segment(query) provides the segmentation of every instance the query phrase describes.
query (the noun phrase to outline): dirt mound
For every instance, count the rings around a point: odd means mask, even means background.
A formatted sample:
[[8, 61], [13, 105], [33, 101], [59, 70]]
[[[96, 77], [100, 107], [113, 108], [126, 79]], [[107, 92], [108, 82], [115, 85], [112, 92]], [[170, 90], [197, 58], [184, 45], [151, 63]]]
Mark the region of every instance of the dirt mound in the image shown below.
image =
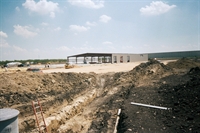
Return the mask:
[[20, 112], [19, 118], [24, 120], [20, 124], [20, 130], [28, 128], [30, 130], [29, 126], [25, 121], [27, 121], [29, 116], [33, 116], [33, 112], [31, 104], [31, 101], [36, 100], [36, 98], [40, 99], [43, 106], [43, 109], [46, 115], [47, 116], [54, 112], [57, 108], [63, 104], [63, 102], [67, 103], [73, 100], [74, 97], [79, 95], [84, 92], [88, 91], [91, 87], [97, 86], [96, 82], [96, 78], [94, 73], [87, 74], [69, 73], [61, 73], [47, 74], [28, 72], [19, 72], [15, 73], [0, 73], [0, 85], [1, 83], [0, 90], [0, 108], [17, 108]]
[[142, 82], [151, 79], [151, 80], [153, 79], [157, 80], [159, 78], [167, 76], [171, 74], [173, 74], [173, 70], [162, 63], [159, 62], [155, 60], [150, 60], [150, 61], [146, 63], [142, 63], [131, 70], [132, 71], [126, 72], [121, 72], [108, 74], [104, 74], [103, 77], [107, 78], [106, 79], [104, 87], [106, 89], [112, 88], [114, 86], [122, 86], [129, 85], [134, 86], [132, 85], [142, 84]]
[[61, 94], [66, 91], [71, 91], [71, 92], [75, 91], [74, 87], [77, 90], [82, 90], [80, 89], [85, 88], [90, 84], [96, 84], [95, 77], [95, 76], [88, 74], [67, 73], [49, 74], [44, 74], [24, 72], [19, 72], [17, 73], [1, 73], [0, 76], [0, 85], [1, 83], [0, 90], [0, 97], [1, 101], [0, 108], [4, 107], [8, 107], [19, 104], [20, 103], [25, 103], [29, 102], [37, 97], [42, 99], [47, 97], [50, 96], [55, 96]]
[[171, 72], [172, 72], [172, 69], [156, 60], [150, 60], [149, 62], [140, 64], [140, 65], [135, 67], [132, 71], [130, 71], [131, 74], [138, 77], [144, 77], [142, 76], [146, 77], [150, 76], [150, 78], [155, 78], [153, 77], [159, 78], [163, 77], [167, 75]]
[[168, 67], [176, 69], [189, 69], [193, 67], [200, 67], [200, 63], [194, 60], [195, 59], [182, 58], [180, 59], [175, 62], [169, 62], [167, 65]]
[[[199, 68], [197, 67], [185, 72], [187, 74], [179, 73], [174, 74], [175, 71], [168, 67], [159, 62], [155, 61], [150, 61], [150, 62], [141, 64], [135, 68], [131, 71], [126, 73], [115, 73], [110, 80], [113, 84], [111, 85], [121, 85], [122, 88], [120, 92], [114, 95], [103, 104], [101, 109], [97, 110], [97, 117], [92, 123], [89, 132], [96, 131], [94, 132], [99, 132], [103, 131], [107, 132], [109, 128], [108, 123], [112, 123], [113, 116], [112, 115], [111, 110], [117, 111], [120, 107], [122, 110], [118, 127], [118, 132], [122, 133], [137, 132], [163, 132], [161, 133], [176, 132], [180, 133], [185, 132], [194, 132], [198, 133], [200, 129], [199, 108], [199, 104], [200, 102], [198, 97], [200, 97], [199, 86], [200, 82], [199, 77]], [[132, 102], [141, 103], [145, 104], [161, 106], [170, 108], [170, 110], [162, 110], [158, 109], [132, 105], [130, 103]], [[137, 83], [139, 79], [141, 82]], [[116, 119], [116, 114], [114, 118]]]
[[181, 85], [178, 85], [174, 87], [168, 86], [170, 85], [165, 85], [160, 87], [161, 93], [164, 99], [169, 102], [169, 105], [172, 109], [170, 113], [165, 115], [167, 119], [163, 122], [169, 127], [170, 127], [172, 132], [181, 132], [179, 133], [186, 132], [193, 132], [198, 133], [200, 130], [200, 117], [199, 119], [200, 113], [200, 81], [200, 67], [195, 67], [197, 68], [192, 68], [188, 73], [187, 75], [189, 75], [190, 79], [189, 81]]
[[131, 70], [132, 71], [127, 72], [115, 73], [113, 77], [114, 81], [113, 84], [135, 84], [135, 85], [139, 84], [143, 84], [144, 82], [148, 82], [149, 79], [154, 80], [158, 80], [160, 78], [173, 74], [173, 70], [169, 67], [158, 61], [154, 60], [150, 60], [150, 61], [146, 63], [142, 63]]
[[[97, 117], [92, 123], [88, 131], [89, 132], [99, 132], [103, 131], [105, 132], [109, 132], [109, 124], [111, 123], [115, 124], [117, 110], [120, 108], [122, 109], [122, 113], [120, 123], [118, 127], [118, 132], [150, 132], [148, 131], [156, 132], [167, 131], [162, 128], [167, 128], [159, 121], [146, 122], [147, 119], [154, 119], [158, 116], [159, 117], [163, 115], [159, 113], [154, 116], [155, 111], [148, 113], [149, 110], [145, 111], [142, 110], [137, 108], [137, 106], [135, 110], [133, 105], [129, 104], [134, 101], [137, 102], [149, 103], [151, 102], [156, 105], [163, 105], [163, 100], [160, 96], [155, 94], [157, 91], [157, 87], [151, 85], [159, 81], [160, 78], [173, 74], [173, 70], [161, 63], [155, 60], [149, 60], [151, 62], [143, 63], [136, 67], [131, 71], [127, 72], [116, 73], [111, 76], [105, 82], [105, 89], [113, 87], [113, 86], [117, 86], [123, 88], [118, 93], [114, 95], [103, 104], [101, 109], [96, 112]], [[114, 118], [111, 112], [115, 112]], [[149, 87], [139, 87], [144, 85]], [[140, 128], [146, 128], [145, 130]], [[134, 128], [132, 127], [134, 124]], [[144, 127], [147, 126], [148, 128]]]
[[191, 68], [189, 72], [189, 74], [193, 74], [197, 76], [199, 76], [200, 72], [200, 68], [198, 67], [194, 67], [196, 68]]

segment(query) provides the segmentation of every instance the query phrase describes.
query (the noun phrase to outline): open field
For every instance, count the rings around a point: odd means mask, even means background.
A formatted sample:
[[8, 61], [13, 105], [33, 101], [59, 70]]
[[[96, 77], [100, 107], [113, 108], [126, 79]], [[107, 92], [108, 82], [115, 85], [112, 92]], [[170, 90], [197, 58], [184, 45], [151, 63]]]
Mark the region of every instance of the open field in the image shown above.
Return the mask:
[[[31, 104], [31, 101], [38, 97], [42, 104], [46, 122], [48, 127], [48, 131], [54, 133], [108, 133], [113, 132], [115, 127], [118, 109], [121, 109], [119, 123], [117, 127], [118, 133], [145, 132], [162, 132], [166, 133], [170, 132], [183, 133], [193, 132], [198, 133], [200, 129], [200, 63], [196, 61], [187, 59], [181, 59], [176, 61], [156, 61], [152, 60], [148, 62], [144, 62], [117, 64], [101, 64], [78, 66], [72, 69], [56, 68], [52, 66], [48, 69], [43, 69], [43, 73], [26, 72], [26, 68], [8, 68], [7, 72], [2, 68], [0, 75], [0, 108], [14, 108], [20, 110], [19, 121], [19, 125], [20, 133], [33, 133], [38, 132]], [[170, 108], [169, 110], [165, 110], [131, 105], [131, 102], [153, 105]]]
[[75, 66], [75, 68], [69, 69], [65, 69], [64, 67], [62, 68], [49, 69], [43, 70], [44, 73], [61, 72], [67, 73], [68, 72], [85, 73], [93, 72], [98, 73], [116, 72], [119, 72], [128, 71], [132, 69], [136, 66], [140, 64], [142, 62], [135, 62], [137, 63], [132, 63], [116, 64], [90, 64], [78, 66]]

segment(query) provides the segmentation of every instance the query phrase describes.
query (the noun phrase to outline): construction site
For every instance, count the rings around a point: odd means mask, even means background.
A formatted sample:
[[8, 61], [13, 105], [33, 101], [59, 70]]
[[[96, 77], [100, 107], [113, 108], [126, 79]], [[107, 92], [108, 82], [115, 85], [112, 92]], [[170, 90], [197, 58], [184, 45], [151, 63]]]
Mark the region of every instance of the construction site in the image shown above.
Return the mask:
[[[3, 68], [0, 73], [0, 108], [8, 108], [15, 109], [19, 111], [18, 119], [19, 133], [34, 133], [43, 132], [37, 125], [45, 121], [45, 128], [44, 132], [53, 133], [175, 133], [200, 133], [200, 60], [197, 58], [182, 58], [173, 61], [157, 60], [152, 59], [144, 62], [113, 64], [100, 64], [83, 67], [75, 67], [68, 69], [63, 68], [61, 69], [52, 68], [42, 70], [42, 72], [37, 72], [18, 70], [12, 70], [12, 72], [10, 67], [6, 72]], [[40, 121], [35, 116], [36, 111], [34, 106], [35, 101], [39, 101], [44, 120]]]

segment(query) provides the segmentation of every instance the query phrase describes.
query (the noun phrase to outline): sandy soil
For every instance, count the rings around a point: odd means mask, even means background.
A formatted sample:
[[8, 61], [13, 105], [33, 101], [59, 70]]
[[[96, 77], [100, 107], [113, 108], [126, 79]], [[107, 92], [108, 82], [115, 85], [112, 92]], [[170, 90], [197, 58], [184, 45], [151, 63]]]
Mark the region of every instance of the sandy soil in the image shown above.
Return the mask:
[[75, 66], [75, 68], [67, 69], [62, 68], [54, 69], [43, 70], [44, 73], [61, 72], [65, 72], [65, 73], [69, 72], [86, 73], [92, 72], [99, 73], [116, 72], [124, 71], [128, 71], [132, 69], [134, 67], [140, 64], [140, 62], [136, 63], [132, 63], [116, 64], [101, 64], [91, 65], [79, 66]]
[[[131, 70], [136, 66], [144, 62], [135, 62], [133, 63], [126, 63], [110, 64], [97, 64], [89, 65], [75, 66], [75, 68], [68, 69], [60, 68], [48, 69], [42, 71], [45, 73], [62, 72], [66, 73], [69, 72], [86, 73], [92, 72], [99, 73], [116, 72], [126, 72]], [[163, 60], [159, 62], [166, 64], [169, 62], [173, 62], [177, 60]]]

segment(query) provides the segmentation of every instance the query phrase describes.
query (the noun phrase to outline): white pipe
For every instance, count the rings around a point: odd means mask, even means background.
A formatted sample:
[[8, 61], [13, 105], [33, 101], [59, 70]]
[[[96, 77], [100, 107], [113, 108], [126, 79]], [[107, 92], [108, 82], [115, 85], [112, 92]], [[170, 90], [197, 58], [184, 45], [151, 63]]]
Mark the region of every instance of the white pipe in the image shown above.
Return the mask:
[[144, 104], [139, 103], [131, 102], [131, 104], [141, 106], [155, 108], [160, 109], [169, 110], [171, 108], [157, 106], [150, 105]]
[[119, 121], [121, 110], [122, 109], [118, 109], [117, 117], [115, 125], [114, 133], [117, 133], [117, 128]]
[[117, 115], [119, 116], [121, 112], [121, 109], [118, 109], [118, 114]]

